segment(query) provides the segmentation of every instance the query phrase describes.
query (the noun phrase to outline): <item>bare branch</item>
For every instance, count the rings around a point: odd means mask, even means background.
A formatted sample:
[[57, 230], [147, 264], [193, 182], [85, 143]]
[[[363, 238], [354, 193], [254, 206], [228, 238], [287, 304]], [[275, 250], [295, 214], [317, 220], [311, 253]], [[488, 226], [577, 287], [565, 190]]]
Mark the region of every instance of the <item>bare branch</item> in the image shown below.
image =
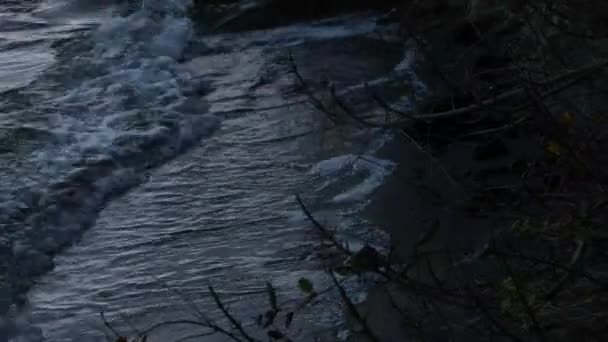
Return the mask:
[[114, 334], [117, 339], [124, 337], [119, 333], [117, 332], [107, 320], [103, 311], [99, 313], [101, 314], [100, 315], [102, 320], [105, 326]]
[[522, 305], [532, 324], [533, 330], [537, 337], [539, 341], [543, 342], [547, 341], [544, 331], [539, 322], [535, 310], [531, 306], [526, 297], [522, 286], [519, 282], [511, 268], [506, 260], [502, 258], [502, 263], [507, 275], [513, 282], [515, 293], [518, 299]]
[[342, 285], [338, 281], [333, 273], [334, 272], [328, 272], [334, 284], [337, 288], [343, 301], [344, 301], [349, 313], [353, 315], [358, 324], [360, 324], [363, 330], [363, 333], [374, 342], [379, 342], [381, 341], [372, 331], [367, 323], [366, 319], [361, 316], [356, 307], [354, 303], [351, 301]]
[[298, 67], [291, 51], [288, 51], [288, 60], [290, 64], [293, 73], [296, 77], [305, 94], [309, 99], [310, 103], [319, 111], [326, 114], [329, 119], [334, 123], [337, 124], [338, 120], [334, 113], [326, 107], [320, 99], [316, 97], [316, 96], [306, 80], [303, 77], [299, 71]]
[[340, 243], [335, 239], [335, 235], [321, 224], [310, 212], [303, 202], [300, 196], [296, 195], [296, 199], [301, 209], [309, 220], [313, 223], [313, 225], [317, 228], [324, 238], [331, 242], [337, 249], [344, 253], [348, 255], [352, 255], [352, 252], [346, 248]]
[[218, 295], [212, 286], [208, 286], [208, 289], [212, 298], [213, 298], [217, 306], [222, 312], [224, 315], [231, 323], [243, 337], [246, 341], [250, 342], [254, 342], [258, 341], [249, 335], [245, 330], [242, 325], [228, 310], [220, 299]]

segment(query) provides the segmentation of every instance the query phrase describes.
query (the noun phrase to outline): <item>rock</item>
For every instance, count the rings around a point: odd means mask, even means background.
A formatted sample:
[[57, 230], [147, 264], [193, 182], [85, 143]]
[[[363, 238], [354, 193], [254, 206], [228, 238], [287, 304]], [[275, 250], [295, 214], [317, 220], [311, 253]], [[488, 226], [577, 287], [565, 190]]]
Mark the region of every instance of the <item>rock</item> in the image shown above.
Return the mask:
[[505, 143], [500, 139], [494, 139], [481, 143], [475, 146], [474, 152], [474, 160], [480, 161], [492, 159], [504, 156], [508, 154], [508, 149]]
[[374, 248], [368, 245], [366, 245], [350, 257], [344, 264], [349, 267], [355, 272], [359, 273], [377, 270], [384, 262], [384, 257]]

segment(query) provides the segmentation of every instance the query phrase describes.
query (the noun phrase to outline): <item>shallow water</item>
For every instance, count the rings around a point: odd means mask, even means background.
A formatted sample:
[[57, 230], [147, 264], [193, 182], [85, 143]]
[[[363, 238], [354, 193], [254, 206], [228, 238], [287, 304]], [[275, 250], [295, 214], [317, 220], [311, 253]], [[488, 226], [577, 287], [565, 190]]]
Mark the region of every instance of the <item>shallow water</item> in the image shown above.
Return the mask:
[[[2, 15], [15, 24], [1, 31], [0, 71], [4, 92], [0, 97], [0, 158], [0, 188], [2, 192], [0, 252], [2, 256], [0, 286], [0, 336], [19, 335], [30, 340], [67, 341], [104, 340], [103, 324], [98, 314], [103, 311], [111, 323], [125, 333], [143, 329], [160, 321], [192, 317], [192, 304], [216, 318], [218, 314], [205, 289], [211, 284], [245, 321], [257, 314], [265, 301], [265, 281], [272, 281], [284, 300], [300, 298], [296, 284], [299, 277], [309, 277], [321, 284], [326, 281], [314, 252], [318, 239], [298, 208], [293, 195], [301, 193], [317, 208], [316, 214], [340, 226], [352, 243], [376, 239], [357, 215], [371, 193], [394, 168], [390, 161], [353, 157], [353, 153], [372, 154], [389, 137], [382, 131], [339, 129], [326, 130], [325, 118], [308, 106], [294, 89], [284, 51], [305, 42], [333, 39], [374, 31], [368, 16], [357, 16], [246, 34], [206, 36], [196, 33], [180, 1], [146, 1], [146, 7], [123, 7], [112, 1], [97, 3], [54, 1], [4, 5]], [[342, 320], [339, 310], [311, 307], [294, 327], [309, 327], [293, 335], [304, 341], [310, 332], [335, 326]], [[150, 340], [166, 342], [198, 331], [180, 326], [157, 330]]]

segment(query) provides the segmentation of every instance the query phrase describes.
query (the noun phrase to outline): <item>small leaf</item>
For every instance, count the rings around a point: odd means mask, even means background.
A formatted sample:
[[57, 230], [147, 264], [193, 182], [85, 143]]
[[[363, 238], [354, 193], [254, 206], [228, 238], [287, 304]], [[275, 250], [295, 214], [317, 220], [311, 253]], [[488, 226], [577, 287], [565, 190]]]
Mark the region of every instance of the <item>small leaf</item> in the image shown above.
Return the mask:
[[504, 279], [501, 285], [502, 285], [502, 289], [509, 294], [515, 292], [516, 290], [515, 284], [512, 277], [508, 277]]
[[570, 127], [572, 124], [574, 120], [574, 116], [569, 112], [563, 112], [558, 118], [558, 122], [562, 125], [568, 127]]
[[278, 340], [284, 338], [285, 335], [281, 332], [277, 330], [271, 330], [267, 333], [270, 338], [274, 340]]
[[312, 285], [311, 281], [305, 278], [300, 278], [298, 282], [298, 285], [301, 291], [308, 294], [312, 293], [314, 290], [313, 283]]
[[507, 313], [511, 310], [512, 306], [511, 300], [510, 298], [506, 298], [502, 300], [500, 304], [500, 308], [502, 313]]
[[290, 312], [286, 315], [285, 320], [285, 328], [289, 328], [293, 320], [294, 316], [294, 312]]
[[545, 149], [550, 153], [557, 157], [561, 156], [562, 151], [561, 147], [557, 142], [553, 141], [549, 141], [545, 146]]

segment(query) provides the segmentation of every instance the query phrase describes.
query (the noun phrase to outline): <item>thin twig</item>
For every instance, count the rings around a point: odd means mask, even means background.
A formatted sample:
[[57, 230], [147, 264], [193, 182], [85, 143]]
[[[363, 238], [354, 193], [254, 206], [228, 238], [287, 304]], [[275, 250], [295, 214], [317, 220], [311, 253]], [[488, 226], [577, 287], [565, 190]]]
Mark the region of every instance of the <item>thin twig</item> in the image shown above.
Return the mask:
[[143, 338], [146, 336], [136, 327], [135, 327], [127, 316], [123, 314], [121, 314], [121, 318], [138, 337], [139, 338]]
[[563, 289], [566, 284], [576, 273], [573, 268], [578, 265], [586, 245], [584, 240], [577, 240], [577, 246], [571, 258], [571, 260], [568, 266], [568, 271], [551, 289], [544, 297], [544, 299], [547, 303], [557, 296], [559, 292]]
[[431, 152], [426, 149], [406, 132], [405, 130], [400, 130], [399, 133], [413, 144], [420, 152], [426, 154], [429, 160], [433, 163], [439, 167], [441, 171], [454, 186], [459, 187], [464, 190], [464, 186], [456, 181], [456, 179], [451, 175], [447, 169]]
[[[241, 113], [247, 113], [252, 112], [257, 113], [267, 111], [272, 111], [272, 110], [288, 108], [293, 106], [305, 104], [309, 102], [307, 98], [306, 100], [300, 100], [284, 104], [272, 106], [262, 107], [238, 108], [230, 110], [213, 112], [216, 115], [220, 116], [228, 114]], [[221, 102], [221, 100], [211, 102], [211, 106], [217, 102]]]
[[[216, 330], [214, 326], [211, 325], [206, 322], [197, 321], [195, 320], [182, 319], [180, 320], [172, 320], [160, 322], [153, 325], [142, 331], [143, 335], [148, 335], [152, 332], [158, 329], [169, 326], [180, 325], [184, 325], [195, 326], [214, 330], [211, 333], [216, 333], [221, 331]], [[240, 341], [239, 338], [235, 340]]]
[[486, 135], [496, 133], [514, 128], [515, 127], [529, 119], [530, 118], [529, 114], [514, 121], [499, 127], [492, 128], [481, 130], [475, 131], [462, 135], [461, 138], [474, 137], [472, 136]]
[[197, 339], [214, 335], [216, 332], [211, 331], [211, 332], [196, 334], [191, 335], [180, 338], [174, 341], [175, 342], [182, 342], [193, 339]]
[[[417, 331], [418, 337], [424, 341], [426, 341], [426, 333], [422, 327], [422, 325], [420, 321], [420, 317], [415, 318], [405, 312], [405, 310], [398, 305], [395, 298], [391, 292], [390, 288], [386, 286], [386, 294], [389, 300], [391, 306], [399, 315], [400, 321], [402, 325], [413, 329]], [[418, 319], [418, 321], [415, 320]]]
[[[524, 87], [510, 90], [497, 95], [470, 105], [442, 112], [413, 115], [388, 123], [378, 123], [365, 120], [355, 114], [337, 95], [335, 89], [330, 89], [331, 94], [334, 101], [347, 115], [357, 122], [368, 127], [383, 128], [398, 128], [410, 123], [414, 120], [421, 120], [425, 121], [452, 117], [469, 114], [514, 98], [518, 96], [525, 96], [528, 90]], [[539, 86], [554, 86], [550, 89], [537, 95], [542, 99], [560, 92], [587, 77], [592, 72], [605, 67], [608, 65], [608, 61], [601, 61], [601, 62], [589, 64], [572, 71], [565, 72], [551, 79], [543, 81], [538, 83]], [[558, 83], [565, 82], [562, 84]]]
[[209, 319], [201, 310], [195, 303], [194, 301], [189, 298], [183, 293], [179, 290], [170, 286], [170, 285], [158, 277], [156, 275], [152, 277], [168, 291], [178, 296], [181, 301], [187, 306], [191, 309], [195, 316], [197, 316], [200, 320], [205, 321], [209, 321]]
[[245, 330], [242, 325], [228, 310], [220, 299], [218, 295], [212, 286], [208, 286], [208, 289], [212, 298], [213, 298], [217, 306], [222, 312], [224, 315], [231, 323], [243, 337], [246, 341], [250, 342], [254, 342], [258, 341], [250, 336]]
[[120, 338], [123, 337], [122, 335], [117, 332], [107, 320], [103, 311], [99, 313], [101, 314], [100, 315], [102, 320], [105, 326], [114, 334], [116, 338]]
[[305, 95], [309, 98], [310, 102], [315, 108], [321, 112], [326, 114], [329, 119], [334, 123], [338, 124], [338, 121], [334, 114], [325, 106], [321, 100], [317, 98], [311, 88], [305, 80], [299, 71], [298, 67], [296, 63], [293, 55], [290, 50], [288, 53], [288, 60], [290, 64], [293, 73], [296, 77], [302, 88]]
[[328, 272], [334, 284], [338, 289], [339, 293], [347, 308], [349, 313], [353, 315], [358, 324], [361, 325], [363, 333], [371, 340], [374, 342], [379, 342], [381, 341], [373, 332], [370, 328], [366, 320], [360, 314], [357, 309], [355, 305], [350, 299], [347, 294], [345, 290], [340, 284], [333, 273], [334, 272]]
[[403, 117], [410, 118], [413, 120], [417, 120], [412, 116], [412, 113], [407, 112], [400, 110], [397, 109], [388, 104], [382, 97], [370, 88], [368, 82], [364, 83], [364, 87], [377, 104], [388, 112], [396, 114]]
[[508, 263], [504, 258], [501, 259], [502, 263], [507, 275], [513, 282], [514, 287], [516, 296], [522, 305], [532, 324], [533, 330], [537, 337], [539, 341], [543, 342], [547, 341], [544, 331], [541, 326], [537, 318], [536, 313], [528, 301], [524, 293], [524, 290], [515, 275]]
[[519, 337], [513, 333], [503, 325], [500, 321], [493, 317], [492, 313], [486, 308], [482, 301], [474, 291], [468, 286], [464, 286], [470, 296], [474, 301], [477, 307], [481, 312], [485, 318], [489, 320], [491, 324], [495, 327], [505, 336], [516, 342], [523, 342], [523, 339]]
[[323, 236], [326, 239], [332, 243], [339, 250], [347, 255], [351, 255], [353, 253], [346, 248], [336, 240], [334, 234], [329, 230], [322, 225], [311, 213], [306, 206], [299, 195], [295, 195], [297, 201], [301, 209], [307, 217], [319, 231]]

